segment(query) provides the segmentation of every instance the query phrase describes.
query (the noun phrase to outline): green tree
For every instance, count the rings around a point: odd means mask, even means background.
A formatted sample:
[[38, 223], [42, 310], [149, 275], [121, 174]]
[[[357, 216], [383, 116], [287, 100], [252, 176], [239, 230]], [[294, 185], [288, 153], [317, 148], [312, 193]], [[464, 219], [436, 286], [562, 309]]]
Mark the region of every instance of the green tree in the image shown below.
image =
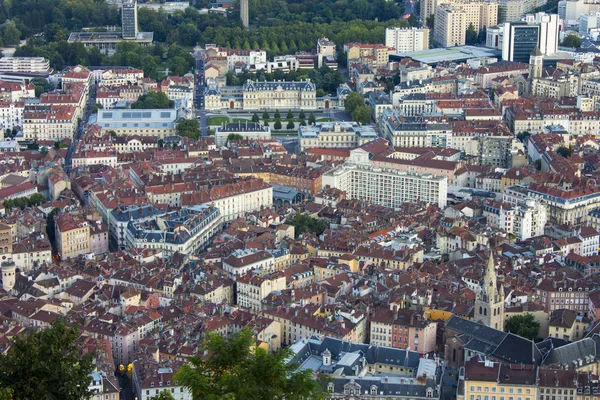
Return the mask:
[[198, 122], [196, 119], [186, 119], [179, 122], [176, 127], [176, 131], [179, 136], [191, 138], [191, 139], [195, 140], [199, 138], [201, 134]]
[[352, 120], [356, 122], [358, 122], [362, 124], [367, 124], [371, 122], [371, 108], [368, 106], [358, 106], [352, 113]]
[[561, 157], [568, 158], [571, 154], [571, 150], [568, 148], [564, 146], [560, 146], [556, 151], [558, 155], [563, 156]]
[[280, 119], [281, 117], [281, 115], [278, 109], [276, 109], [274, 114], [274, 118], [276, 119]]
[[285, 349], [275, 353], [269, 353], [259, 347], [255, 347], [253, 334], [247, 327], [230, 338], [224, 338], [211, 332], [208, 339], [203, 345], [203, 349], [210, 356], [206, 358], [198, 356], [190, 358], [190, 362], [181, 367], [175, 377], [178, 382], [189, 389], [194, 400], [223, 399], [249, 399], [260, 400], [283, 399], [295, 400], [306, 399], [322, 400], [327, 397], [320, 383], [314, 379], [312, 370], [295, 371], [296, 366], [285, 362], [292, 355], [291, 350]]
[[38, 97], [43, 93], [49, 92], [50, 91], [54, 89], [54, 87], [47, 79], [43, 78], [39, 77], [41, 78], [35, 78], [30, 81], [30, 83], [34, 85], [35, 92], [35, 96]]
[[252, 117], [251, 121], [257, 123], [261, 120], [260, 119], [257, 113], [255, 112]]
[[268, 112], [266, 111], [264, 111], [262, 115], [262, 118], [265, 123], [268, 123], [270, 116]]
[[426, 26], [432, 30], [433, 30], [434, 26], [434, 16], [433, 14], [426, 18]]
[[274, 128], [275, 130], [279, 130], [282, 129], [282, 125], [280, 119], [276, 119], [274, 124]]
[[506, 326], [506, 331], [510, 332], [528, 339], [534, 340], [537, 338], [540, 325], [539, 321], [536, 321], [533, 314], [529, 313], [524, 314], [516, 315], [508, 319], [505, 324]]
[[92, 113], [96, 114], [99, 111], [97, 110], [103, 109], [103, 107], [100, 103], [96, 103], [93, 108]]
[[152, 91], [139, 97], [138, 100], [131, 105], [131, 109], [162, 109], [173, 108], [174, 102], [168, 99], [167, 95], [163, 92], [158, 92]]
[[300, 110], [298, 118], [302, 119], [306, 118], [304, 110]]
[[478, 34], [478, 33], [473, 24], [470, 24], [466, 31], [465, 42], [465, 44], [469, 45], [473, 45], [477, 44]]
[[153, 400], [175, 400], [175, 399], [168, 390], [163, 390], [157, 395], [151, 398]]
[[565, 38], [562, 43], [562, 46], [566, 47], [575, 48], [579, 48], [581, 45], [581, 38], [576, 35], [572, 34], [568, 34]]
[[357, 108], [362, 106], [364, 105], [364, 101], [363, 99], [358, 92], [351, 92], [346, 98], [344, 103], [346, 112], [350, 114], [352, 114]]
[[286, 127], [287, 130], [293, 130], [295, 128], [295, 124], [293, 120], [289, 119], [287, 124]]
[[301, 119], [300, 124], [300, 126], [307, 126], [307, 124], [306, 119]]
[[311, 125], [315, 124], [316, 123], [316, 119], [314, 114], [312, 111], [309, 115], [308, 120], [308, 124]]
[[517, 139], [521, 141], [521, 142], [525, 142], [525, 140], [532, 134], [528, 131], [524, 131], [517, 134]]
[[234, 141], [243, 140], [244, 138], [245, 137], [239, 134], [234, 133], [230, 133], [227, 138], [227, 141]]
[[326, 223], [322, 219], [313, 218], [305, 214], [296, 213], [291, 221], [285, 222], [295, 227], [295, 233], [296, 237], [306, 232], [312, 233], [316, 235], [320, 235], [324, 232], [327, 227]]
[[327, 95], [326, 91], [324, 89], [320, 88], [316, 90], [316, 97], [323, 97]]
[[21, 33], [13, 23], [8, 23], [4, 29], [3, 39], [4, 45], [17, 45], [20, 43], [20, 39]]
[[294, 117], [294, 116], [291, 110], [288, 110], [286, 117], [288, 119], [293, 119]]
[[93, 361], [94, 354], [91, 353], [81, 356], [75, 342], [79, 335], [79, 330], [66, 326], [62, 320], [56, 320], [48, 329], [34, 330], [17, 336], [6, 354], [0, 354], [0, 387], [11, 389], [18, 399], [87, 399], [91, 394], [88, 388], [90, 381], [89, 374], [94, 370]]

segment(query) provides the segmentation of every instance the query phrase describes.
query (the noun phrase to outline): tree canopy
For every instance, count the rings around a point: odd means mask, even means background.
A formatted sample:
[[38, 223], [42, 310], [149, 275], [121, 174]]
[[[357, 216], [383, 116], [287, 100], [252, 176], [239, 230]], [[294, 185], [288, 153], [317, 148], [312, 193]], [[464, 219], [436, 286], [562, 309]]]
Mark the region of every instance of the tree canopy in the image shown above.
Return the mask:
[[478, 43], [478, 33], [473, 24], [470, 24], [467, 29], [466, 32], [465, 40], [465, 44], [470, 45], [474, 45]]
[[14, 208], [18, 208], [22, 210], [27, 207], [33, 207], [41, 204], [47, 201], [43, 195], [39, 193], [34, 193], [33, 195], [26, 197], [20, 197], [13, 199], [8, 199], [3, 202], [4, 207], [8, 210]]
[[213, 333], [209, 334], [209, 338], [203, 345], [203, 350], [207, 351], [209, 355], [206, 359], [196, 356], [191, 358], [189, 364], [182, 366], [175, 376], [176, 380], [191, 391], [194, 400], [207, 400], [229, 398], [239, 399], [270, 400], [284, 399], [289, 400], [312, 399], [318, 400], [326, 398], [321, 385], [314, 379], [311, 370], [295, 371], [293, 365], [287, 365], [286, 360], [291, 354], [288, 348], [275, 353], [269, 353], [262, 348], [255, 346], [253, 335], [250, 329], [246, 328], [229, 338], [225, 338]]
[[138, 100], [131, 105], [131, 109], [163, 109], [172, 108], [174, 104], [173, 100], [169, 100], [166, 94], [162, 92], [157, 92], [151, 91], [139, 97]]
[[578, 48], [581, 47], [581, 38], [576, 35], [572, 34], [568, 34], [565, 38], [562, 43], [562, 46], [574, 48]]
[[530, 312], [525, 314], [517, 315], [509, 318], [506, 322], [506, 330], [517, 335], [533, 340], [537, 338], [538, 332], [540, 326], [539, 322], [535, 320], [534, 316]]
[[287, 221], [286, 223], [295, 227], [295, 234], [297, 237], [303, 233], [307, 232], [312, 233], [316, 235], [320, 235], [324, 232], [327, 227], [326, 223], [323, 220], [311, 217], [305, 214], [296, 213], [294, 217], [291, 221]]
[[198, 121], [195, 119], [186, 119], [179, 122], [176, 127], [176, 131], [179, 136], [186, 137], [190, 138], [195, 140], [199, 138], [201, 134]]
[[63, 321], [57, 320], [48, 329], [36, 330], [17, 336], [6, 354], [0, 354], [0, 388], [12, 390], [14, 400], [37, 399], [81, 399], [88, 398], [90, 394], [88, 386], [91, 380], [89, 375], [93, 370], [93, 354], [88, 354], [81, 356], [75, 342], [79, 335], [78, 330], [66, 326]]
[[568, 158], [571, 154], [571, 150], [568, 148], [564, 146], [560, 146], [556, 151], [558, 155], [563, 156], [561, 157]]
[[362, 124], [367, 124], [371, 122], [371, 108], [368, 106], [358, 106], [352, 113], [352, 120], [356, 122], [358, 122]]
[[227, 140], [230, 141], [235, 141], [242, 140], [245, 138], [241, 134], [231, 133], [227, 136]]
[[363, 99], [358, 92], [351, 92], [346, 98], [344, 102], [346, 113], [347, 111], [350, 115], [351, 114], [359, 107], [364, 106], [364, 101]]

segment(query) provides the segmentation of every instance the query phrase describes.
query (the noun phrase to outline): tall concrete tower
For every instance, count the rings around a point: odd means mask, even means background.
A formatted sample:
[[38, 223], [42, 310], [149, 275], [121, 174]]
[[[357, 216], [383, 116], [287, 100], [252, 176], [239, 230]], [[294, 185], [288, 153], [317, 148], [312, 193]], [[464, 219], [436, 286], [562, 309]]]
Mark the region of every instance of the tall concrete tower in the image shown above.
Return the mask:
[[495, 329], [504, 331], [504, 291], [503, 286], [497, 287], [495, 266], [494, 261], [494, 256], [490, 254], [480, 294], [476, 297], [475, 306], [475, 320]]
[[137, 6], [137, 0], [125, 0], [122, 5], [122, 35], [123, 39], [134, 39], [137, 37], [138, 29]]
[[249, 0], [240, 0], [240, 15], [242, 23], [245, 28], [249, 28]]
[[11, 292], [15, 285], [16, 281], [16, 266], [14, 262], [10, 261], [5, 261], [7, 262], [2, 262], [1, 266], [2, 274], [2, 284], [3, 290], [8, 293], [12, 293]]

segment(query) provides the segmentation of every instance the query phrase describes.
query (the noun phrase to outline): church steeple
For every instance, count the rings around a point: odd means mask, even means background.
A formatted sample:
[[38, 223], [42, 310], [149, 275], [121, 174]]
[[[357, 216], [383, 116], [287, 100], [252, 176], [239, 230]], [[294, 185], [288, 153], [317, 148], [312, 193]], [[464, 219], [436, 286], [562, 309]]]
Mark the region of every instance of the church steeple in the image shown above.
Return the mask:
[[543, 55], [538, 46], [536, 46], [534, 50], [531, 52], [529, 62], [529, 79], [536, 79], [542, 77], [543, 63]]
[[498, 289], [495, 262], [492, 252], [490, 254], [483, 278], [481, 290], [475, 301], [475, 320], [483, 323], [493, 328], [500, 330], [504, 330], [504, 290], [502, 285]]

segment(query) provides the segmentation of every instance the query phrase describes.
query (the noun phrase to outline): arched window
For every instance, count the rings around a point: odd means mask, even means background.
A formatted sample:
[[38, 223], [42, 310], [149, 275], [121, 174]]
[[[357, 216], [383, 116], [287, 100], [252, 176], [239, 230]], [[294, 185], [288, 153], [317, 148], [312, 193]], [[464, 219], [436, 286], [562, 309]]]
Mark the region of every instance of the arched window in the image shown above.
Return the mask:
[[334, 383], [332, 382], [331, 381], [328, 385], [328, 392], [330, 393], [334, 393]]
[[480, 305], [479, 312], [480, 315], [483, 314], [483, 310], [481, 306]]
[[372, 385], [371, 387], [370, 394], [373, 395], [377, 395], [377, 389], [378, 389], [376, 385]]
[[485, 317], [486, 316], [487, 316], [487, 308], [483, 310], [485, 312], [483, 313]]

